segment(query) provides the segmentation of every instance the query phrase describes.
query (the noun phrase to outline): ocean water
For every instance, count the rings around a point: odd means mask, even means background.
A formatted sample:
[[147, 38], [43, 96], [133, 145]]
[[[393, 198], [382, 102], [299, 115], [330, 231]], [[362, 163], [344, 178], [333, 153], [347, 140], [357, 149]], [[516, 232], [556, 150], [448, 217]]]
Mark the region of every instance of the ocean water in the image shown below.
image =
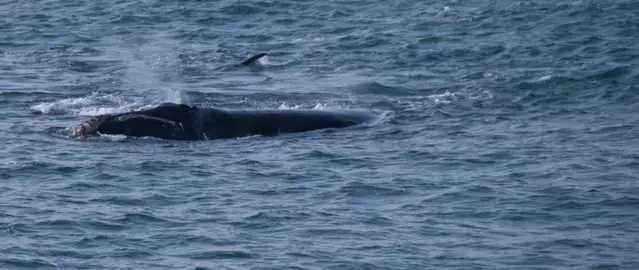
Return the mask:
[[[262, 1], [115, 1], [0, 1], [0, 269], [639, 269], [639, 2], [632, 0], [439, 1], [419, 0], [377, 1], [353, 0], [309, 1], [300, 0]], [[110, 136], [88, 139], [71, 137], [72, 128], [92, 116], [152, 107], [163, 102], [179, 102], [204, 107], [350, 109], [373, 111], [379, 115], [378, 121], [361, 127], [274, 136], [191, 142]], [[233, 65], [261, 51], [270, 54], [257, 66], [244, 69]]]

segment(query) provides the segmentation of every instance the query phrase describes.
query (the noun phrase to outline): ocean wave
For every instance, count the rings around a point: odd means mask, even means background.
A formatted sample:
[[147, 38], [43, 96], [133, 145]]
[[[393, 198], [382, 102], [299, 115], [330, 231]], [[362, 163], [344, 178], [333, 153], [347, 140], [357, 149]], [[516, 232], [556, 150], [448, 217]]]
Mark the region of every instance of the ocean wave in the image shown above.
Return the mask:
[[536, 89], [544, 87], [553, 86], [557, 86], [570, 84], [578, 82], [578, 80], [574, 78], [566, 76], [554, 75], [544, 75], [534, 80], [522, 82], [516, 85], [518, 89]]
[[[633, 73], [633, 69], [627, 66], [616, 66], [612, 67], [607, 67], [595, 72], [587, 78], [594, 80], [613, 80], [620, 79], [625, 76]], [[638, 74], [634, 71], [634, 75]]]
[[408, 194], [407, 190], [396, 189], [384, 187], [378, 185], [368, 184], [358, 181], [353, 181], [343, 186], [339, 187], [339, 192], [344, 194], [348, 196], [358, 197], [379, 196], [399, 196]]
[[359, 94], [380, 94], [386, 96], [409, 96], [415, 93], [413, 92], [415, 91], [401, 87], [388, 85], [378, 82], [373, 81], [373, 82], [360, 83], [352, 86], [348, 86], [348, 89], [354, 93]]
[[140, 110], [151, 108], [166, 102], [183, 103], [182, 101], [185, 99], [180, 91], [168, 90], [163, 92], [163, 95], [156, 96], [155, 101], [147, 102], [145, 97], [128, 97], [117, 94], [102, 94], [95, 92], [89, 95], [90, 96], [66, 98], [51, 102], [43, 102], [31, 106], [30, 109], [34, 114], [57, 115], [71, 114], [85, 116], [94, 116], [106, 114], [122, 113], [127, 111]]
[[56, 101], [39, 103], [30, 107], [33, 113], [50, 115], [63, 114], [70, 114], [87, 115], [91, 116], [101, 114], [120, 112], [126, 111], [126, 107], [119, 110], [116, 106], [124, 103], [121, 97], [113, 94], [101, 95], [96, 92], [88, 96], [82, 97], [77, 97], [61, 99]]

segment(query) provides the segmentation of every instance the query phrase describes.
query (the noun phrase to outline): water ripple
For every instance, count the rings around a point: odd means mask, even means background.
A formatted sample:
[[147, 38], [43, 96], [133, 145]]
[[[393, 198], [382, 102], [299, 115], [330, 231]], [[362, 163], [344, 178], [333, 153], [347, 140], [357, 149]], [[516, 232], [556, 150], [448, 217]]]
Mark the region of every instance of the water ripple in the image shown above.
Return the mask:
[[[180, 1], [116, 1], [111, 3], [74, 1], [16, 1], [4, 3], [0, 20], [0, 153], [0, 255], [0, 268], [127, 269], [498, 269], [529, 268], [562, 269], [637, 269], [637, 167], [639, 159], [637, 131], [638, 71], [637, 1], [409, 1]], [[148, 108], [164, 102], [186, 103], [202, 107], [278, 109], [350, 109], [378, 111], [380, 120], [358, 128], [276, 136], [200, 142], [183, 142], [110, 136], [80, 140], [71, 136], [72, 127], [92, 116]], [[247, 57], [264, 51], [269, 57], [253, 68], [235, 65]]]

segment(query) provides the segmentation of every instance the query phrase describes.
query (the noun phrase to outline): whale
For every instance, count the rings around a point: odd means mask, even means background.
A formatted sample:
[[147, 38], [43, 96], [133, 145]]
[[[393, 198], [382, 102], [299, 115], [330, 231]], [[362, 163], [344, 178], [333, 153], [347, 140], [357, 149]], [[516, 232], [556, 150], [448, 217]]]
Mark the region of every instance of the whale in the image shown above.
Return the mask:
[[243, 61], [239, 63], [236, 63], [222, 66], [214, 68], [214, 70], [219, 71], [230, 71], [239, 69], [244, 68], [251, 68], [249, 69], [257, 68], [261, 68], [263, 67], [260, 61], [259, 60], [269, 55], [266, 53], [259, 53], [247, 58]]
[[[116, 114], [107, 114], [94, 117], [75, 127], [73, 131], [74, 136], [80, 137], [106, 134], [111, 135], [125, 135], [131, 137], [152, 137], [170, 140], [207, 140], [237, 138], [259, 135], [266, 136], [272, 136], [284, 133], [296, 133], [322, 129], [351, 127], [375, 119], [375, 115], [370, 112], [351, 110], [280, 109], [244, 109], [204, 108], [168, 102], [153, 108]], [[262, 58], [268, 55], [265, 53], [259, 53], [248, 58], [235, 66], [253, 66]]]
[[246, 66], [250, 66], [256, 64], [254, 63], [258, 63], [258, 60], [268, 55], [265, 53], [259, 53], [248, 58], [239, 64], [239, 65]]
[[209, 140], [239, 138], [258, 135], [267, 136], [273, 136], [286, 133], [297, 133], [323, 129], [336, 129], [354, 126], [371, 121], [376, 117], [374, 113], [356, 110], [281, 109], [237, 109], [215, 108], [201, 108], [184, 104], [170, 103], [163, 103], [156, 107], [147, 109], [116, 114], [107, 114], [94, 117], [80, 124], [74, 128], [74, 135], [80, 137], [105, 135], [125, 135], [129, 137], [151, 137], [168, 140]]

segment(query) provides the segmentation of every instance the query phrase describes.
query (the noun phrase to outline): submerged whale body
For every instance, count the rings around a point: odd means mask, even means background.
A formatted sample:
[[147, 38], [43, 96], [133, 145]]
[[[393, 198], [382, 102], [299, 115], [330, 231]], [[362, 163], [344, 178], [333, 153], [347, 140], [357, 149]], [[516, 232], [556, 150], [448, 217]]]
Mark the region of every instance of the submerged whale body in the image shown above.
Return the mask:
[[165, 103], [157, 107], [145, 110], [98, 116], [76, 127], [73, 133], [78, 136], [106, 134], [139, 137], [152, 137], [175, 140], [207, 140], [246, 137], [256, 135], [271, 136], [283, 133], [292, 133], [331, 128], [344, 128], [362, 123], [374, 118], [373, 114], [357, 111], [337, 111], [290, 109], [286, 110], [275, 109], [269, 110], [260, 110], [254, 109], [246, 110], [211, 108], [199, 108], [181, 104]]

